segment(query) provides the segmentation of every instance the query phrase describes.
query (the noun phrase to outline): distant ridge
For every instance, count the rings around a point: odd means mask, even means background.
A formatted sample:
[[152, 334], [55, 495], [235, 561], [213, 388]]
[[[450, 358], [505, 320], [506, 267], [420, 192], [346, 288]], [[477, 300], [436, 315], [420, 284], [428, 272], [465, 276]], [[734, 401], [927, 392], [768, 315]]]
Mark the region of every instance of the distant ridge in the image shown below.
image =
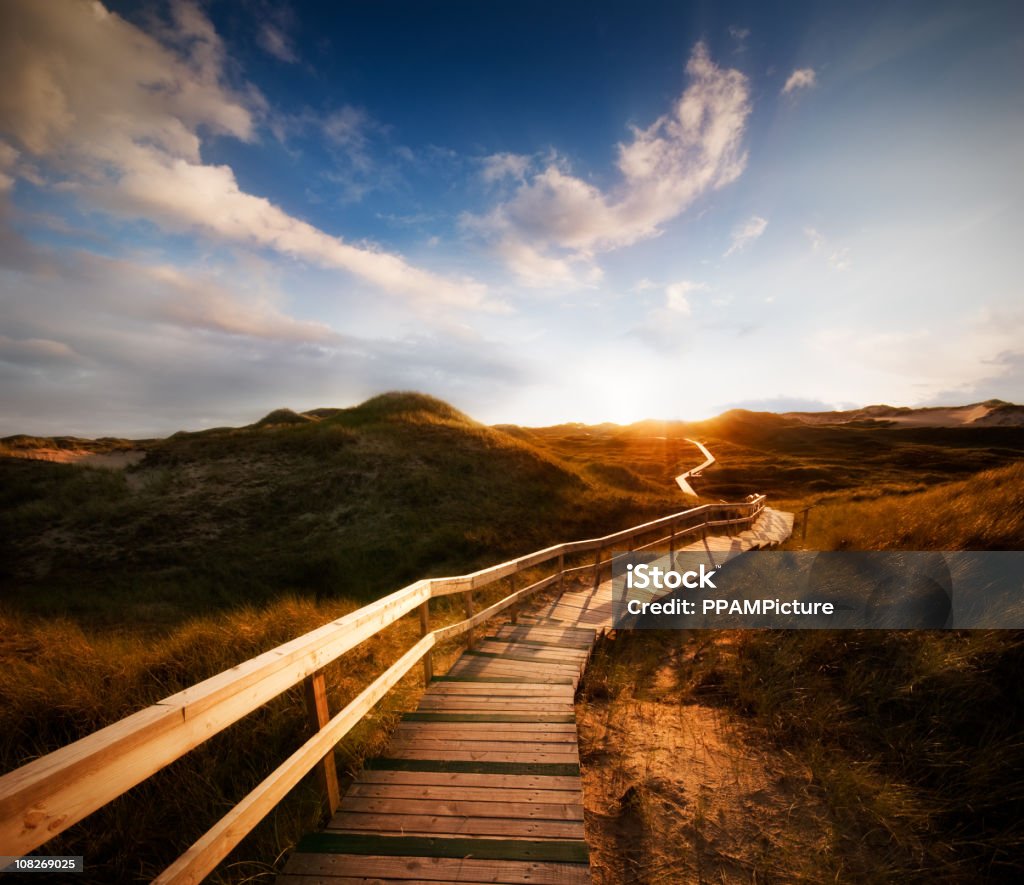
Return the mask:
[[824, 412], [792, 412], [782, 413], [782, 417], [793, 419], [809, 425], [866, 424], [875, 426], [942, 427], [976, 426], [980, 427], [1003, 426], [1024, 426], [1024, 406], [996, 399], [962, 406], [910, 407], [897, 407], [881, 404], [851, 410]]

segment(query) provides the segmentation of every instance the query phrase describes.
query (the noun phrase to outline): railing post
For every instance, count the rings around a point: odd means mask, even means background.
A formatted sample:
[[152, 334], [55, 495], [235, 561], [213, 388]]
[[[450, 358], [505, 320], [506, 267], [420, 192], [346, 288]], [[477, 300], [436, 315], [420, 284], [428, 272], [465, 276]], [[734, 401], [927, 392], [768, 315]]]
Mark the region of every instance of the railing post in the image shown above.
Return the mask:
[[564, 552], [559, 554], [558, 561], [559, 576], [558, 589], [560, 596], [564, 591]]
[[[421, 636], [426, 636], [430, 631], [429, 598], [423, 602], [419, 608]], [[428, 650], [422, 659], [424, 678], [424, 686], [428, 688], [433, 678], [432, 651]]]
[[[510, 620], [513, 625], [517, 624], [518, 620], [518, 614], [519, 604], [514, 602], [510, 610]], [[510, 596], [516, 592], [516, 575], [514, 574], [509, 576]]]
[[[465, 619], [471, 618], [474, 613], [472, 590], [463, 592]], [[467, 633], [467, 645], [469, 649], [473, 649], [475, 645], [475, 631], [472, 627]]]
[[594, 567], [594, 575], [593, 586], [594, 590], [598, 589], [600, 577], [600, 569], [602, 550], [599, 546], [596, 553]]
[[[315, 733], [326, 725], [330, 720], [324, 671], [320, 669], [305, 680], [304, 685], [307, 711]], [[337, 776], [333, 746], [316, 767], [324, 799], [324, 807], [329, 816], [335, 813], [340, 803], [340, 791]]]

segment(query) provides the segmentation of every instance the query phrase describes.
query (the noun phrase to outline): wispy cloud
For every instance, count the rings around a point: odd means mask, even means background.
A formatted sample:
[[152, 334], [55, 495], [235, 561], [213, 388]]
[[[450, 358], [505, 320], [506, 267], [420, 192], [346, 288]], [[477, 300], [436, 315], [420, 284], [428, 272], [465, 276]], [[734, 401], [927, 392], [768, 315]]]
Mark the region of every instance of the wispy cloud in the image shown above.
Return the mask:
[[268, 22], [263, 24], [258, 33], [257, 40], [260, 46], [271, 55], [281, 61], [294, 64], [299, 60], [292, 41], [282, 28], [274, 24]]
[[504, 152], [484, 157], [481, 161], [482, 166], [481, 177], [485, 182], [492, 183], [508, 178], [520, 181], [524, 180], [532, 159], [530, 156]]
[[789, 94], [799, 89], [805, 89], [810, 88], [816, 85], [816, 74], [813, 68], [801, 68], [793, 71], [787, 79], [781, 91], [782, 94]]
[[848, 271], [852, 266], [849, 247], [837, 247], [830, 243], [818, 229], [809, 226], [804, 228], [804, 234], [810, 242], [812, 251], [823, 255], [830, 266], [837, 271]]
[[731, 235], [731, 245], [722, 257], [727, 257], [744, 248], [751, 242], [759, 238], [764, 232], [768, 224], [768, 219], [755, 215], [734, 228]]
[[680, 281], [665, 287], [665, 308], [673, 313], [689, 317], [692, 313], [692, 307], [688, 296], [694, 292], [706, 289], [705, 284], [689, 281]]
[[727, 30], [729, 35], [735, 42], [734, 52], [741, 53], [746, 51], [746, 44], [751, 34], [751, 29], [732, 25]]
[[711, 59], [705, 44], [695, 46], [686, 68], [689, 84], [667, 113], [645, 128], [633, 127], [631, 141], [618, 145], [619, 184], [607, 193], [572, 173], [567, 161], [557, 156], [519, 185], [513, 196], [483, 216], [464, 216], [464, 225], [487, 238], [513, 271], [530, 285], [562, 285], [574, 280], [580, 282], [594, 275], [594, 255], [658, 235], [663, 225], [680, 214], [701, 195], [735, 181], [744, 170], [747, 158], [741, 143], [750, 109], [748, 80], [740, 71], [718, 67]]
[[[230, 166], [204, 164], [200, 156], [201, 133], [215, 133], [252, 142], [267, 103], [252, 86], [233, 88], [227, 84], [225, 47], [201, 8], [185, 1], [172, 4], [170, 20], [154, 30], [161, 39], [150, 36], [100, 5], [57, 0], [46, 4], [15, 0], [4, 4], [0, 34], [0, 78], [4, 83], [0, 126], [15, 148], [48, 166], [64, 179], [63, 185], [91, 207], [133, 218], [143, 218], [169, 230], [192, 230], [264, 248], [353, 275], [388, 292], [413, 299], [462, 307], [482, 307], [488, 302], [485, 286], [468, 278], [447, 278], [411, 265], [399, 255], [363, 245], [356, 246], [291, 215], [263, 197], [242, 190]], [[342, 118], [333, 122], [339, 140], [355, 138], [352, 121]]]

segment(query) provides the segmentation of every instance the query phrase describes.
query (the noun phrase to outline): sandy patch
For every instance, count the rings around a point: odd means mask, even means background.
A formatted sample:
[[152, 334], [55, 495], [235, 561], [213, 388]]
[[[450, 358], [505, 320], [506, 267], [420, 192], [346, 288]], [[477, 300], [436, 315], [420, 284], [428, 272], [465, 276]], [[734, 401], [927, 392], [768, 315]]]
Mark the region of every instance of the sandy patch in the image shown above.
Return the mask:
[[40, 460], [58, 463], [77, 463], [92, 467], [112, 469], [122, 469], [140, 462], [145, 458], [147, 452], [140, 450], [124, 450], [102, 453], [91, 452], [84, 450], [77, 450], [50, 448], [35, 448], [7, 453], [12, 457], [17, 457], [32, 460]]
[[741, 882], [817, 880], [823, 873], [819, 861], [829, 845], [827, 815], [808, 769], [795, 759], [768, 751], [724, 711], [697, 704], [632, 699], [612, 702], [589, 701], [578, 706], [585, 801], [585, 819], [595, 885], [627, 883]]

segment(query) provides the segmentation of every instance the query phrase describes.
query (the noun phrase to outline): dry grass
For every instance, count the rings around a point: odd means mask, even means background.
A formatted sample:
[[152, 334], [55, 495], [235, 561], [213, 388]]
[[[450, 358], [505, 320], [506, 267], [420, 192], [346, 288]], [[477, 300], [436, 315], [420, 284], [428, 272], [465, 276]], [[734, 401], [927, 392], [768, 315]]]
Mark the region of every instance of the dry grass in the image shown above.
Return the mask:
[[[88, 734], [158, 700], [309, 631], [358, 607], [352, 600], [324, 601], [287, 597], [263, 608], [247, 608], [189, 621], [165, 637], [88, 632], [69, 620], [34, 619], [9, 613], [0, 615], [0, 770], [9, 770]], [[88, 861], [83, 883], [126, 882], [152, 878], [297, 748], [309, 734], [302, 687], [291, 689], [45, 845], [47, 854], [83, 854]], [[275, 860], [320, 821], [320, 799], [314, 777], [309, 777], [252, 833], [214, 875], [213, 882], [272, 881]], [[407, 649], [419, 635], [419, 620], [408, 616], [326, 668], [331, 711], [339, 710]], [[401, 711], [414, 708], [423, 688], [418, 667], [335, 748], [339, 774], [357, 772], [364, 759], [382, 751]], [[443, 599], [433, 607], [437, 626], [460, 618], [457, 608]], [[460, 649], [453, 641], [435, 654], [441, 672]], [[481, 605], [504, 591], [497, 589], [481, 597]]]
[[[809, 515], [806, 541], [795, 539], [789, 546], [802, 546], [817, 550], [870, 550], [893, 549], [922, 550], [1024, 550], [1024, 463], [1020, 463], [981, 472], [967, 480], [944, 484], [932, 489], [901, 495], [883, 495], [870, 500], [857, 500], [853, 497], [827, 502], [814, 508]], [[856, 497], [865, 498], [862, 489]]]
[[[621, 633], [598, 649], [587, 672], [580, 712], [597, 796], [625, 796], [630, 800], [593, 817], [590, 831], [605, 866], [597, 879], [607, 882], [719, 881], [724, 882], [828, 881], [859, 882], [1017, 882], [1024, 873], [1024, 635], [1019, 631], [749, 631], [727, 633], [717, 631]], [[968, 480], [892, 496], [876, 487], [836, 496], [812, 511], [806, 544], [795, 538], [788, 546], [821, 549], [1024, 549], [1024, 465], [1019, 463], [983, 472]], [[671, 764], [651, 773], [643, 763], [679, 740], [681, 732], [662, 737], [656, 721], [665, 716], [682, 716], [682, 729], [702, 720], [717, 757], [740, 760], [740, 801], [715, 772], [700, 782], [719, 785], [704, 793], [670, 771], [706, 766], [707, 745], [679, 746]], [[612, 861], [624, 841], [643, 846], [624, 867]], [[766, 802], [744, 810], [744, 795], [760, 794]], [[606, 721], [619, 730], [611, 741], [599, 739]], [[729, 736], [724, 742], [713, 731], [725, 727]], [[815, 827], [806, 818], [809, 808], [819, 820]], [[735, 823], [723, 826], [719, 813]]]

